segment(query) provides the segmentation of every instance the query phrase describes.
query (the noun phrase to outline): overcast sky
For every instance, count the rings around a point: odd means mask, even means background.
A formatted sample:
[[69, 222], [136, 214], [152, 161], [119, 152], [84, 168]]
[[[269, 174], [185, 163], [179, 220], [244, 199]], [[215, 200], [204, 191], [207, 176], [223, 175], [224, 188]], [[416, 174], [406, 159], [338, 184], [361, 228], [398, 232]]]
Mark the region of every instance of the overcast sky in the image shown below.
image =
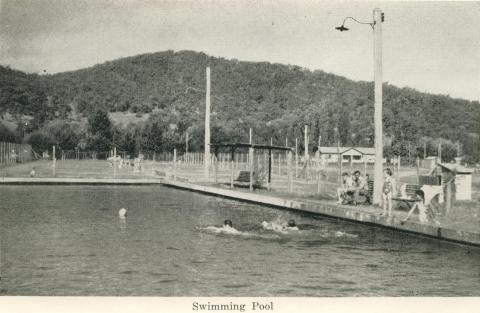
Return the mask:
[[452, 3], [426, 2], [377, 2], [275, 1], [198, 1], [66, 0], [1, 0], [0, 19], [1, 64], [29, 72], [44, 72], [53, 73], [78, 69], [122, 57], [171, 49], [202, 51], [210, 55], [252, 61], [265, 61], [299, 65], [312, 70], [319, 69], [353, 79], [371, 81], [373, 77], [373, 41], [372, 30], [369, 26], [346, 22], [351, 31], [340, 33], [334, 29], [347, 16], [370, 22], [373, 8], [379, 7], [386, 13], [383, 28], [383, 66], [384, 80], [399, 87], [408, 86], [418, 90], [480, 101], [480, 2]]

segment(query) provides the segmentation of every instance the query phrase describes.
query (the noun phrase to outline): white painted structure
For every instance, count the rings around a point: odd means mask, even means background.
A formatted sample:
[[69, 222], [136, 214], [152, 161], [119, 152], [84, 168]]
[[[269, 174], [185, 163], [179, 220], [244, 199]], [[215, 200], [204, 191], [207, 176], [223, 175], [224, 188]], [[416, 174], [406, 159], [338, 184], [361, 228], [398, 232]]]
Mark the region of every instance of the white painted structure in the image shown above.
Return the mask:
[[319, 147], [319, 151], [321, 158], [325, 159], [329, 163], [338, 163], [340, 157], [343, 163], [375, 163], [375, 148], [355, 147]]
[[455, 193], [455, 200], [472, 200], [472, 195], [471, 197], [472, 189], [472, 174], [474, 170], [463, 166], [457, 163], [438, 163], [442, 171], [442, 173], [447, 174], [454, 175]]

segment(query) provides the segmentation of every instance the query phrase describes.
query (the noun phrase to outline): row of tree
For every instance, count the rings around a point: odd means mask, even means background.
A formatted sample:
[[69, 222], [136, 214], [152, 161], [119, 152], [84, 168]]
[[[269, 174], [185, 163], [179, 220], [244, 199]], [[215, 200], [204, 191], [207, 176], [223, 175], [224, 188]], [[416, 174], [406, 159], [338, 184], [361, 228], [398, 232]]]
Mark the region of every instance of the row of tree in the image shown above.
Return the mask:
[[[129, 151], [144, 149], [157, 151], [183, 147], [186, 131], [190, 133], [192, 150], [202, 148], [205, 90], [205, 66], [212, 68], [212, 140], [234, 142], [248, 140], [248, 128], [254, 129], [256, 142], [284, 144], [286, 137], [290, 146], [297, 138], [302, 138], [304, 125], [308, 125], [312, 145], [321, 137], [321, 144], [327, 146], [373, 146], [373, 84], [368, 82], [355, 82], [342, 77], [320, 71], [310, 71], [299, 67], [278, 64], [246, 62], [210, 57], [202, 53], [187, 51], [176, 52], [167, 51], [116, 60], [89, 68], [60, 74], [39, 76], [0, 67], [0, 117], [8, 113], [18, 121], [16, 139], [38, 137], [35, 141], [56, 141], [54, 134], [58, 127], [68, 132], [69, 123], [80, 145], [92, 149], [106, 149], [113, 143]], [[434, 148], [436, 141], [443, 141], [445, 146], [459, 142], [468, 162], [480, 162], [480, 102], [423, 93], [407, 88], [400, 88], [384, 84], [384, 131], [389, 143], [386, 148], [386, 154], [414, 155], [426, 142]], [[98, 111], [135, 113], [139, 116], [150, 115], [146, 121], [121, 128], [114, 123], [105, 121], [108, 132], [102, 133], [83, 126], [83, 120], [98, 118]], [[27, 126], [24, 122], [25, 117], [30, 118]], [[428, 154], [436, 152], [429, 148]]]
[[[26, 137], [26, 141], [37, 151], [50, 150], [54, 144], [58, 150], [70, 151], [75, 150], [86, 151], [107, 152], [116, 147], [118, 151], [123, 151], [132, 156], [137, 155], [141, 152], [160, 152], [171, 151], [175, 148], [180, 152], [184, 152], [186, 148], [186, 133], [189, 133], [188, 147], [190, 151], [203, 151], [204, 143], [204, 133], [203, 124], [194, 125], [182, 124], [172, 112], [159, 111], [152, 113], [144, 123], [130, 124], [125, 127], [121, 127], [112, 123], [107, 112], [101, 110], [94, 113], [88, 120], [88, 124], [84, 128], [81, 124], [62, 121], [55, 121], [46, 125], [42, 128], [32, 132]], [[386, 157], [401, 155], [413, 162], [417, 157], [434, 156], [438, 154], [438, 148], [441, 144], [442, 160], [447, 162], [458, 156], [459, 148], [464, 149], [460, 152], [463, 157], [471, 146], [463, 147], [459, 146], [459, 142], [455, 142], [445, 139], [423, 137], [419, 144], [409, 142], [395, 141], [388, 137], [385, 141], [384, 153]], [[299, 152], [304, 153], [303, 128], [286, 130], [282, 133], [269, 131], [268, 127], [253, 129], [254, 143], [268, 143], [272, 141], [274, 145], [287, 145], [293, 148], [297, 139]], [[230, 125], [214, 120], [212, 124], [212, 143], [239, 142], [248, 142], [249, 130], [245, 125]], [[314, 152], [318, 143], [315, 139], [309, 136], [310, 152]], [[271, 137], [272, 133], [278, 136]]]

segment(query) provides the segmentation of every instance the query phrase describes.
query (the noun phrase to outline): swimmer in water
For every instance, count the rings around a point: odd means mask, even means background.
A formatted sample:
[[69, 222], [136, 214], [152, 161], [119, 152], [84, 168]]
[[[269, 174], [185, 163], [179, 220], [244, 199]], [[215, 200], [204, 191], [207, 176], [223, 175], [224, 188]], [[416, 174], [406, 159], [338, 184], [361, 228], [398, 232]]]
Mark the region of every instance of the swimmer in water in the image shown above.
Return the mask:
[[272, 230], [276, 232], [286, 233], [287, 231], [292, 230], [299, 230], [294, 219], [291, 219], [287, 222], [280, 223], [274, 222], [269, 222], [263, 221], [262, 224], [263, 228], [268, 230]]
[[233, 224], [231, 220], [227, 219], [224, 221], [223, 227], [228, 227], [233, 228]]
[[123, 208], [121, 208], [118, 213], [120, 218], [125, 218], [127, 215], [127, 209]]

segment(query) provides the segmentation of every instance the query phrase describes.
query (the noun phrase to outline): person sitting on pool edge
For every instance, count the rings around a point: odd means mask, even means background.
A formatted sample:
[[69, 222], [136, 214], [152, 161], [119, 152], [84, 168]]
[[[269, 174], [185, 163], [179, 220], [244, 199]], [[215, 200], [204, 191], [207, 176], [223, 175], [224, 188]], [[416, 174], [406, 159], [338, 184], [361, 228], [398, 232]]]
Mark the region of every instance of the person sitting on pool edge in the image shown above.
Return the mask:
[[368, 180], [365, 178], [361, 176], [361, 172], [358, 170], [356, 170], [353, 175], [353, 184], [355, 189], [354, 196], [354, 205], [357, 205], [359, 198], [359, 196], [363, 196], [366, 198], [365, 203], [371, 203], [369, 190], [368, 189]]
[[354, 184], [352, 179], [347, 172], [343, 172], [345, 173], [342, 173], [342, 185], [337, 190], [337, 204], [345, 204], [352, 201], [352, 198], [355, 192]]

